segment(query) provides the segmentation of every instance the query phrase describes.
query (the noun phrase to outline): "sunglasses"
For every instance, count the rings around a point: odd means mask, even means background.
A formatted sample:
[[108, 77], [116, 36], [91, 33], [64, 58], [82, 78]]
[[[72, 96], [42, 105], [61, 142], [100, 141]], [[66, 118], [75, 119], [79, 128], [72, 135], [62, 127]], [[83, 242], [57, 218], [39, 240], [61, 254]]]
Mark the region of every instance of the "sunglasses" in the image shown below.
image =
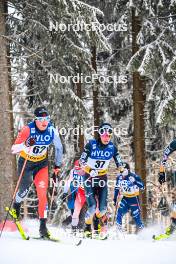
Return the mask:
[[100, 128], [98, 131], [98, 132], [100, 135], [104, 135], [106, 132], [108, 135], [112, 135], [113, 131], [112, 128]]
[[45, 121], [49, 122], [50, 121], [50, 117], [48, 116], [44, 116], [46, 117], [36, 117], [35, 120], [37, 120], [41, 122]]

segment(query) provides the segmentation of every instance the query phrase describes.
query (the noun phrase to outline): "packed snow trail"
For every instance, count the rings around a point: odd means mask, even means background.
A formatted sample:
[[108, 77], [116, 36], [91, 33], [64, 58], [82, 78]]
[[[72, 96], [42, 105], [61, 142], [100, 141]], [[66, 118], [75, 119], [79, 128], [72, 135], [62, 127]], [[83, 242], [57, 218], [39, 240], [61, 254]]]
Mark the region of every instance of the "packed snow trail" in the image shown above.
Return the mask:
[[[77, 247], [72, 243], [71, 239], [65, 238], [63, 236], [61, 244], [49, 241], [33, 240], [26, 241], [21, 239], [18, 232], [4, 232], [0, 241], [0, 263], [3, 264], [39, 264], [37, 263], [46, 264], [69, 264], [67, 263], [76, 264], [98, 264], [96, 263], [105, 264], [111, 264], [115, 263], [122, 264], [138, 264], [136, 263], [145, 264], [176, 264], [176, 241], [170, 240], [153, 242], [151, 238], [151, 230], [150, 229], [147, 235], [147, 229], [141, 237], [133, 235], [127, 235], [124, 240], [113, 240], [109, 239], [103, 241], [87, 239], [84, 239], [81, 245]], [[57, 233], [59, 229], [51, 228], [51, 231]], [[32, 230], [36, 235], [37, 226]], [[31, 233], [31, 226], [29, 226]]]

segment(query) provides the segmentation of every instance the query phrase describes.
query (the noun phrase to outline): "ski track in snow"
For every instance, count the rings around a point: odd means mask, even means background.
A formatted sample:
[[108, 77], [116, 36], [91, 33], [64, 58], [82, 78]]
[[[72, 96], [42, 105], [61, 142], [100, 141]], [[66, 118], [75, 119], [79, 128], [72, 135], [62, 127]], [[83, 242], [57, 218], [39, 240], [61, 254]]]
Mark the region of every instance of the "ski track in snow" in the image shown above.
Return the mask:
[[[146, 229], [144, 232], [137, 236], [135, 235], [126, 235], [125, 239], [117, 240], [108, 239], [103, 241], [84, 239], [80, 246], [75, 246], [73, 240], [65, 237], [63, 237], [63, 232], [61, 233], [58, 228], [50, 227], [51, 232], [54, 236], [62, 238], [62, 242], [58, 243], [31, 239], [27, 241], [22, 240], [18, 232], [4, 232], [0, 240], [0, 264], [65, 264], [69, 263], [74, 264], [98, 264], [96, 263], [105, 264], [115, 263], [124, 264], [138, 264], [136, 263], [145, 264], [176, 264], [176, 240], [159, 241], [153, 242], [151, 238], [154, 233], [156, 234], [156, 227]], [[38, 222], [36, 225], [36, 221], [28, 221], [24, 223], [30, 231], [30, 235], [38, 235]]]

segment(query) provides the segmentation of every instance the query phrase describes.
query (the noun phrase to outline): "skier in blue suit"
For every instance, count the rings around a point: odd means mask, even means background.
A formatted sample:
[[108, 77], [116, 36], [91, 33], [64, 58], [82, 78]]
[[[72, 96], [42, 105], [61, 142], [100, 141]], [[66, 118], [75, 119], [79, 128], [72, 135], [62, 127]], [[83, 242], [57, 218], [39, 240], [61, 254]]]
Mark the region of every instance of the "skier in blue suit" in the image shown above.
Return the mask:
[[108, 123], [104, 123], [99, 126], [97, 139], [90, 140], [86, 145], [80, 159], [80, 162], [85, 173], [83, 177], [87, 204], [88, 204], [88, 209], [86, 213], [85, 220], [86, 226], [84, 231], [85, 236], [92, 237], [92, 231], [91, 226], [93, 219], [95, 213], [100, 221], [106, 213], [107, 209], [108, 195], [108, 183], [107, 185], [108, 177], [108, 169], [110, 161], [113, 158], [119, 171], [123, 171], [123, 163], [119, 154], [117, 147], [112, 143], [111, 139], [113, 132], [112, 126]]
[[[117, 216], [116, 218], [116, 222], [118, 229], [122, 230], [122, 219], [125, 214], [129, 211], [131, 211], [131, 214], [135, 222], [138, 229], [142, 229], [144, 226], [141, 220], [139, 198], [139, 189], [144, 190], [144, 185], [141, 179], [137, 174], [130, 172], [130, 168], [128, 163], [124, 163], [123, 165], [125, 169], [124, 170], [123, 172], [118, 175], [117, 174], [116, 184], [114, 192], [114, 200], [113, 198], [114, 203], [118, 208]], [[120, 196], [121, 197], [122, 197], [120, 203], [119, 200]], [[119, 204], [116, 203], [118, 202]]]

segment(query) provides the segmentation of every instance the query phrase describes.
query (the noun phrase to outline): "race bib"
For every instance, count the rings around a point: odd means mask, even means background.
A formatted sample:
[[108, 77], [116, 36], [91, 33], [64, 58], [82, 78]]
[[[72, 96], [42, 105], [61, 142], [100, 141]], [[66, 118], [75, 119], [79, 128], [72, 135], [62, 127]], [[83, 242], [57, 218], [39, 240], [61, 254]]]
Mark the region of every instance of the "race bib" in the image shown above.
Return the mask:
[[87, 163], [88, 166], [93, 169], [98, 170], [103, 170], [108, 168], [110, 160], [99, 160], [88, 158]]

